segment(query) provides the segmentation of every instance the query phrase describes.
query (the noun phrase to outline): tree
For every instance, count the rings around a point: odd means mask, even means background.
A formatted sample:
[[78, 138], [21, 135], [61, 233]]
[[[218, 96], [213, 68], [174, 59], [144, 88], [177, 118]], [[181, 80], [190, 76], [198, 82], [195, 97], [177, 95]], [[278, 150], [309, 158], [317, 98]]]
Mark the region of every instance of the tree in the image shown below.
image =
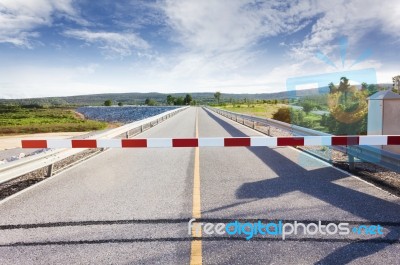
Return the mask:
[[218, 106], [219, 105], [221, 96], [221, 93], [218, 91], [214, 93], [214, 97], [217, 102]]
[[171, 95], [168, 95], [166, 101], [167, 101], [167, 105], [174, 105], [175, 98]]
[[123, 106], [123, 103], [122, 102], [118, 102], [118, 106]]
[[368, 96], [370, 96], [374, 94], [379, 91], [377, 85], [371, 84], [370, 85], [369, 84], [367, 88], [368, 94]]
[[109, 99], [104, 102], [104, 106], [111, 106], [112, 105], [112, 101]]
[[338, 90], [338, 89], [332, 82], [328, 84], [330, 91], [331, 95], [332, 94], [337, 92]]
[[184, 101], [183, 97], [179, 97], [177, 98], [176, 98], [175, 102], [174, 100], [174, 105], [184, 105]]
[[341, 92], [350, 92], [350, 86], [351, 88], [349, 81], [349, 79], [345, 77], [341, 77], [340, 79], [340, 83], [338, 89]]
[[364, 81], [361, 85], [361, 91], [366, 91], [368, 88], [368, 84], [365, 82]]
[[[355, 91], [350, 94], [349, 98], [344, 100], [344, 102], [341, 100], [342, 92], [334, 94], [330, 94], [328, 99], [328, 103], [330, 115], [333, 119], [329, 118], [328, 120], [329, 124], [328, 125], [330, 132], [338, 134], [361, 134], [363, 129], [363, 125], [362, 120], [366, 118], [368, 110], [368, 106], [366, 98], [366, 92], [360, 91]], [[337, 120], [334, 123], [333, 120]]]
[[328, 96], [328, 104], [330, 115], [326, 116], [323, 116], [320, 124], [327, 127], [330, 133], [341, 135], [347, 135], [366, 134], [366, 123], [368, 108], [366, 97], [374, 93], [377, 89], [377, 85], [369, 85], [364, 82], [361, 85], [361, 90], [358, 90], [355, 86], [351, 86], [348, 79], [345, 77], [341, 77], [339, 86], [336, 91], [332, 83], [329, 85], [331, 92]]
[[348, 93], [350, 92], [351, 88], [349, 81], [349, 79], [345, 77], [341, 77], [339, 86], [338, 88], [339, 92], [343, 93], [344, 95], [344, 104], [346, 104], [348, 99]]
[[392, 91], [396, 93], [400, 93], [400, 75], [396, 75], [398, 76], [395, 76], [392, 78], [393, 82], [393, 86]]
[[314, 104], [310, 103], [312, 102], [306, 101], [301, 104], [301, 105], [304, 111], [307, 115], [314, 109]]
[[158, 103], [153, 99], [148, 98], [145, 100], [145, 104], [149, 106], [154, 106]]
[[192, 100], [192, 96], [190, 94], [186, 94], [185, 98], [184, 99], [184, 105], [190, 105], [190, 104]]
[[328, 132], [337, 135], [355, 135], [353, 134], [365, 135], [367, 132], [367, 117], [366, 115], [360, 119], [351, 123], [344, 123], [339, 121], [332, 115], [328, 115], [326, 118], [325, 125], [328, 129]]

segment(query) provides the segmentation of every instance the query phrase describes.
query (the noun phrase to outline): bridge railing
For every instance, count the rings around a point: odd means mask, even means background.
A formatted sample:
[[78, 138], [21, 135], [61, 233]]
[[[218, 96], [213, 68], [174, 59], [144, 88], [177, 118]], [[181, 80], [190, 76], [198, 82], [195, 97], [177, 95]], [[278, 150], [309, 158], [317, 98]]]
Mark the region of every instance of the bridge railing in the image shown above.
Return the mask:
[[[375, 164], [400, 173], [400, 155], [389, 152], [373, 146], [332, 146], [330, 148], [348, 154], [350, 168], [354, 169], [355, 165], [354, 158], [358, 158], [359, 160]], [[254, 128], [256, 124], [261, 124], [267, 127], [271, 126], [289, 133], [295, 136], [333, 136], [330, 134], [310, 129], [267, 118], [262, 118], [233, 112], [210, 107], [204, 107], [207, 109], [217, 113], [230, 119]], [[319, 154], [311, 151], [307, 151], [313, 153], [313, 155], [320, 156]]]
[[[51, 176], [53, 173], [53, 165], [58, 162], [87, 150], [87, 148], [83, 148], [73, 149], [66, 148], [62, 149], [52, 149], [46, 150], [38, 154], [30, 156], [14, 161], [0, 165], [0, 184], [4, 183], [29, 173], [47, 167], [47, 176]], [[87, 139], [109, 139], [121, 137], [129, 137], [132, 132], [141, 132], [171, 117], [184, 110], [189, 107], [181, 107], [183, 108], [174, 109], [142, 120], [127, 124], [111, 130], [88, 137]]]

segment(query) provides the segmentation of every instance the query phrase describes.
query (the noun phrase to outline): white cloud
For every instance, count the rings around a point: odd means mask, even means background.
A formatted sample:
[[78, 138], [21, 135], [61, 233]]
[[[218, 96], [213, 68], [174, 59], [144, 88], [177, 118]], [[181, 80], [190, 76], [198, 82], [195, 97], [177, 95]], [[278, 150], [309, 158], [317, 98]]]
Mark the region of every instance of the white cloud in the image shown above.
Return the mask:
[[[220, 85], [226, 89], [245, 90], [247, 83], [249, 91], [255, 91], [254, 86], [265, 84], [265, 92], [272, 90], [281, 90], [285, 88], [285, 79], [291, 76], [307, 75], [332, 71], [332, 68], [315, 58], [314, 53], [319, 49], [328, 54], [332, 52], [340, 53], [336, 42], [339, 37], [349, 36], [349, 48], [359, 47], [359, 42], [362, 37], [375, 30], [398, 37], [400, 33], [400, 6], [388, 0], [379, 1], [369, 0], [359, 0], [347, 1], [343, 0], [325, 1], [306, 0], [302, 1], [260, 1], [242, 0], [220, 1], [182, 1], [166, 0], [161, 8], [166, 14], [167, 22], [171, 29], [171, 40], [182, 45], [183, 49], [169, 61], [170, 66], [164, 73], [165, 78], [175, 82], [193, 82], [192, 86], [204, 87], [208, 84], [214, 87]], [[256, 61], [261, 51], [267, 59], [269, 51], [262, 51], [263, 47], [257, 46], [261, 41], [276, 36], [289, 36], [287, 41], [281, 42], [280, 47], [288, 48], [289, 60], [285, 59], [283, 54], [269, 73], [253, 76], [248, 70], [251, 64]], [[306, 25], [311, 25], [311, 31], [307, 33], [295, 44], [290, 42], [290, 34], [303, 29]], [[378, 65], [366, 62], [364, 65], [372, 67]]]
[[[152, 70], [153, 74], [173, 86], [180, 82], [190, 83], [192, 87], [205, 87], [209, 85], [214, 88], [219, 85], [224, 86], [226, 90], [234, 87], [235, 91], [248, 87], [254, 91], [254, 87], [260, 87], [269, 82], [265, 80], [254, 82], [255, 75], [249, 71], [262, 56], [270, 62], [263, 64], [271, 69], [274, 62], [268, 59], [268, 52], [258, 45], [261, 41], [280, 34], [286, 35], [301, 29], [311, 22], [308, 18], [315, 14], [308, 3], [292, 3], [289, 7], [281, 1], [264, 1], [242, 0], [220, 1], [216, 0], [202, 1], [180, 1], [166, 0], [160, 7], [166, 18], [166, 22], [170, 29], [170, 40], [181, 45], [181, 49], [170, 56], [168, 60], [164, 60], [161, 69]], [[258, 73], [263, 71], [257, 68]], [[269, 47], [274, 51], [274, 47]]]
[[[318, 49], [328, 54], [338, 50], [337, 43], [331, 43], [344, 35], [349, 37], [349, 47], [356, 47], [359, 40], [374, 29], [390, 35], [396, 38], [400, 37], [400, 5], [396, 5], [390, 0], [377, 1], [373, 0], [359, 0], [347, 1], [343, 0], [323, 1], [306, 0], [300, 1], [289, 1], [285, 3], [281, 1], [260, 1], [244, 0], [216, 1], [212, 0], [204, 1], [191, 0], [185, 1], [166, 0], [162, 6], [167, 18], [167, 22], [172, 30], [171, 39], [181, 44], [185, 49], [184, 54], [180, 56], [185, 59], [173, 67], [178, 70], [181, 65], [190, 64], [189, 69], [202, 68], [206, 60], [209, 67], [213, 62], [221, 64], [221, 58], [226, 58], [229, 62], [229, 57], [222, 54], [235, 54], [238, 58], [251, 58], [255, 56], [256, 45], [260, 40], [279, 35], [288, 35], [299, 30], [312, 23], [311, 31], [298, 43], [280, 42], [291, 49], [289, 55], [297, 61], [313, 61], [314, 54]], [[247, 60], [240, 60], [237, 62], [247, 64]], [[199, 59], [199, 54], [203, 54], [203, 59]]]
[[109, 58], [120, 57], [128, 56], [132, 54], [133, 50], [138, 49], [147, 49], [151, 46], [147, 42], [134, 33], [127, 33], [105, 32], [95, 32], [88, 30], [68, 30], [64, 32], [65, 36], [76, 38], [84, 41], [90, 44], [94, 43], [98, 43], [101, 45], [100, 47]]
[[314, 55], [312, 54], [321, 48], [326, 54], [338, 47], [332, 47], [332, 41], [342, 36], [348, 36], [350, 45], [355, 46], [365, 35], [374, 30], [389, 35], [398, 40], [400, 39], [400, 5], [396, 4], [390, 0], [383, 0], [379, 1], [373, 0], [359, 0], [347, 1], [343, 0], [329, 1], [316, 1], [308, 0], [309, 10], [309, 14], [314, 15], [321, 15], [314, 24], [310, 33], [305, 38], [300, 45], [292, 48], [292, 56], [297, 59], [302, 60]]
[[0, 0], [0, 43], [10, 43], [19, 47], [32, 48], [34, 43], [33, 39], [37, 38], [40, 34], [34, 31], [39, 27], [44, 26], [51, 26], [53, 17], [56, 13], [65, 16], [83, 24], [84, 20], [80, 19], [72, 5], [72, 0]]
[[229, 51], [246, 48], [255, 44], [262, 38], [273, 36], [283, 32], [289, 32], [297, 30], [304, 26], [303, 19], [298, 12], [295, 14], [288, 14], [284, 8], [282, 3], [278, 1], [274, 1], [258, 2], [250, 0], [212, 1], [199, 1], [195, 0], [187, 1], [177, 1], [167, 0], [162, 7], [167, 17], [167, 22], [176, 33], [172, 36], [186, 47], [192, 50], [199, 50], [205, 52], [210, 52]]

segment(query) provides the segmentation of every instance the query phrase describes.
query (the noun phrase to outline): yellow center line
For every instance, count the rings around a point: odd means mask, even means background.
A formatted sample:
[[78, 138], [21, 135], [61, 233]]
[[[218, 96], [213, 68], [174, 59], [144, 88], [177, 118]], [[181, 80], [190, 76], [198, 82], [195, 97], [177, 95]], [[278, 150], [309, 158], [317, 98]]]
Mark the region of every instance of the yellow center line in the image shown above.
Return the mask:
[[[196, 219], [201, 218], [201, 212], [200, 189], [200, 178], [199, 155], [199, 149], [197, 146], [195, 149], [194, 172], [193, 193], [193, 197], [192, 216]], [[197, 265], [202, 264], [202, 243], [201, 239], [199, 240], [191, 240], [191, 250], [190, 265]], [[193, 237], [201, 238], [201, 229], [200, 224], [194, 223], [191, 232]], [[199, 136], [198, 131], [198, 108], [196, 108], [196, 123], [195, 121], [196, 139]]]

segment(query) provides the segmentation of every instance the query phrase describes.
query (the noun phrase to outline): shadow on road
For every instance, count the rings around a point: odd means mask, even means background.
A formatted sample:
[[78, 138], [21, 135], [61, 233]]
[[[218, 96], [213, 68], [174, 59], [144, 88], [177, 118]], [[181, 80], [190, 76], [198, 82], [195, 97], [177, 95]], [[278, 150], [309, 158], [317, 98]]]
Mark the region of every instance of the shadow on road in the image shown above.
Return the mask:
[[[243, 183], [236, 192], [236, 199], [261, 199], [277, 197], [290, 192], [299, 191], [359, 217], [365, 220], [376, 223], [388, 221], [396, 222], [400, 224], [400, 205], [373, 196], [332, 182], [349, 176], [331, 167], [319, 167], [315, 169], [308, 170], [271, 148], [263, 147], [249, 147], [248, 150], [255, 154], [264, 163], [280, 177], [253, 182]], [[341, 248], [337, 249], [322, 260], [317, 264], [342, 264], [347, 263], [358, 258], [367, 256], [377, 252], [385, 248], [388, 244], [365, 244], [373, 240], [366, 240], [356, 243], [351, 243]], [[206, 110], [208, 115], [226, 130], [230, 134], [234, 137], [245, 137], [248, 136], [227, 122]], [[397, 234], [391, 230], [384, 238], [393, 238]], [[311, 158], [307, 158], [310, 162]]]

